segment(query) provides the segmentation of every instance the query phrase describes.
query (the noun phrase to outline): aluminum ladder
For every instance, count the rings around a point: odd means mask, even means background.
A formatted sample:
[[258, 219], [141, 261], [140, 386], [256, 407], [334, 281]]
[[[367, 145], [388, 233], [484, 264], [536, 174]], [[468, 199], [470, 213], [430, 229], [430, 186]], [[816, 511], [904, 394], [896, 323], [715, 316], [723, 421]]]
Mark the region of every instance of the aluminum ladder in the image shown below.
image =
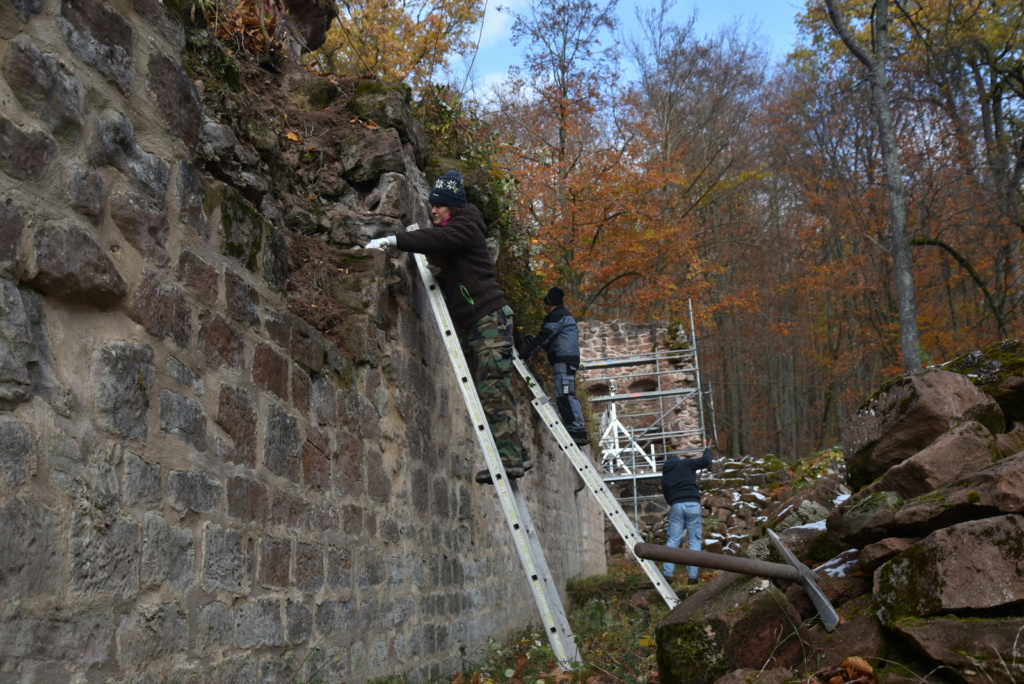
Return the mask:
[[[499, 454], [471, 376], [469, 369], [440, 288], [432, 273], [428, 270], [425, 255], [413, 254], [414, 258], [442, 336], [450, 360], [454, 369], [496, 492], [504, 515], [531, 588], [555, 657], [562, 669], [571, 670], [582, 662], [563, 607], [517, 480], [505, 477]], [[411, 225], [406, 230], [417, 230], [419, 225]]]
[[532, 404], [561, 449], [567, 456], [584, 482], [587, 489], [594, 495], [605, 514], [624, 541], [627, 548], [648, 576], [669, 608], [673, 610], [680, 601], [673, 589], [654, 561], [642, 558], [634, 552], [635, 545], [644, 542], [591, 460], [573, 441], [553, 405], [552, 399], [544, 393], [540, 385], [519, 354], [514, 352], [514, 364], [520, 375], [533, 394]]

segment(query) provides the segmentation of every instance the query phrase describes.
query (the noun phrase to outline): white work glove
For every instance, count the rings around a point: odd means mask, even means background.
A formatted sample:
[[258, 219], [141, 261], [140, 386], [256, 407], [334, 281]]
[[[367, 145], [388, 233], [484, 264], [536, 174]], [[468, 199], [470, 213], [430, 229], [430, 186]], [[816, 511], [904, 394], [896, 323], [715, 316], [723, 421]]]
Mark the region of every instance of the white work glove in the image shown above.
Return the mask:
[[397, 240], [395, 236], [387, 236], [374, 239], [368, 242], [364, 247], [364, 249], [378, 249], [386, 251], [391, 247], [397, 245]]

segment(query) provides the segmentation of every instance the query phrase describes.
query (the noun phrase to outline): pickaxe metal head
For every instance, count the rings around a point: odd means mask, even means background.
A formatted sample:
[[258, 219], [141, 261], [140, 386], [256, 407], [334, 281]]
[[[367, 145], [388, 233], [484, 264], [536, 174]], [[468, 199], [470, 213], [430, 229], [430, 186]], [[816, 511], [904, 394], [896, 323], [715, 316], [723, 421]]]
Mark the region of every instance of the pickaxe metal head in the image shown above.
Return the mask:
[[784, 544], [774, 531], [768, 529], [767, 534], [774, 547], [787, 563], [798, 570], [800, 577], [797, 581], [809, 596], [828, 632], [832, 631], [839, 625], [839, 616], [824, 593], [816, 583], [813, 572], [805, 565], [800, 562], [797, 558]]

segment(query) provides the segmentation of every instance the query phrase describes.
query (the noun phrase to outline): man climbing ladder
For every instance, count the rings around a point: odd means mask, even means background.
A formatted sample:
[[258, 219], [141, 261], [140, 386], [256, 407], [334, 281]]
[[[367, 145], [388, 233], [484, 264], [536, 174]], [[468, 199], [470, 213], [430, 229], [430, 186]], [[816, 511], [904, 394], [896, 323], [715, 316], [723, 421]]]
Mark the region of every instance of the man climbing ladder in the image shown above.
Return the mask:
[[[455, 170], [438, 177], [428, 197], [433, 227], [372, 239], [364, 248], [385, 250], [393, 246], [403, 251], [442, 257], [445, 264], [441, 278], [448, 310], [465, 342], [472, 375], [507, 477], [520, 478], [532, 467], [532, 461], [525, 459], [516, 431], [515, 401], [511, 389], [512, 352], [512, 311], [496, 278], [486, 241], [484, 219], [478, 208], [467, 202], [463, 177]], [[476, 482], [492, 485], [491, 471], [486, 469], [477, 473]]]
[[576, 394], [576, 372], [580, 364], [579, 330], [576, 321], [564, 304], [564, 293], [561, 288], [552, 287], [542, 301], [547, 314], [536, 337], [527, 336], [522, 356], [526, 359], [539, 350], [544, 349], [552, 366], [556, 403], [560, 416], [575, 444], [584, 447], [589, 441], [581, 406]]
[[532, 591], [553, 651], [561, 667], [568, 670], [573, 669], [581, 660], [563, 607], [517, 480], [507, 477], [495, 441], [485, 422], [484, 410], [475, 389], [469, 381], [468, 368], [437, 282], [429, 271], [423, 254], [415, 254], [415, 260], [450, 360], [455, 372], [483, 454], [503, 512]]

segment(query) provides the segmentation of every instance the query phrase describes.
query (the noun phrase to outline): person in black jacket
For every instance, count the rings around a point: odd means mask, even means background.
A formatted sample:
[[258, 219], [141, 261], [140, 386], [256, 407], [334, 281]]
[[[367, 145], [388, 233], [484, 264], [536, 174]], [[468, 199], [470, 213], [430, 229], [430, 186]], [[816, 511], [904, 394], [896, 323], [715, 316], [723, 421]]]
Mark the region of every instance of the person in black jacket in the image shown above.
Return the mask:
[[[702, 528], [700, 494], [697, 479], [697, 471], [709, 467], [712, 462], [712, 450], [706, 446], [700, 457], [688, 458], [673, 456], [668, 457], [663, 467], [661, 483], [663, 495], [670, 507], [667, 546], [679, 548], [685, 530], [688, 539], [688, 549], [700, 551], [702, 541]], [[698, 583], [698, 567], [687, 565], [688, 583], [694, 585]], [[675, 564], [666, 562], [663, 566], [663, 575], [667, 578], [673, 578]]]
[[523, 354], [524, 360], [542, 348], [546, 351], [549, 361], [552, 365], [557, 409], [564, 425], [575, 443], [580, 446], [588, 445], [589, 439], [581, 407], [576, 395], [575, 376], [580, 363], [579, 335], [576, 321], [564, 305], [564, 291], [557, 287], [552, 287], [544, 298], [543, 303], [547, 313], [537, 337], [527, 336]]
[[[441, 281], [446, 303], [454, 323], [461, 329], [474, 382], [506, 474], [510, 478], [519, 478], [532, 467], [532, 462], [524, 458], [522, 449], [516, 436], [517, 428], [514, 397], [511, 391], [511, 373], [513, 365], [513, 313], [496, 278], [492, 260], [486, 242], [484, 218], [478, 208], [467, 202], [463, 177], [453, 169], [436, 180], [428, 198], [433, 227], [372, 239], [364, 248], [386, 250], [392, 246], [404, 251], [443, 257], [444, 265]], [[493, 485], [488, 469], [476, 473], [476, 482]]]

